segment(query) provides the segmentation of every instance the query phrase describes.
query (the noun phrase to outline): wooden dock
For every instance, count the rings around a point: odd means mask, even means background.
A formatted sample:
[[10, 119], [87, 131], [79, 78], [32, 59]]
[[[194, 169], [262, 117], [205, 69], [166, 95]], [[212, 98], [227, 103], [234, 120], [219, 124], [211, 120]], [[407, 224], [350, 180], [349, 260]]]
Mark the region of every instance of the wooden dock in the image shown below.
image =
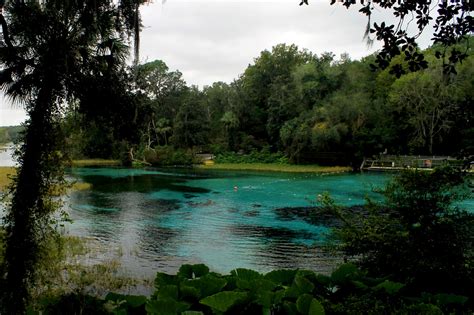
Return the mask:
[[376, 158], [365, 158], [360, 167], [361, 171], [398, 171], [406, 169], [414, 169], [430, 171], [439, 166], [450, 165], [462, 168], [464, 164], [464, 161], [448, 156], [411, 156], [407, 155], [403, 156], [389, 155], [382, 155]]

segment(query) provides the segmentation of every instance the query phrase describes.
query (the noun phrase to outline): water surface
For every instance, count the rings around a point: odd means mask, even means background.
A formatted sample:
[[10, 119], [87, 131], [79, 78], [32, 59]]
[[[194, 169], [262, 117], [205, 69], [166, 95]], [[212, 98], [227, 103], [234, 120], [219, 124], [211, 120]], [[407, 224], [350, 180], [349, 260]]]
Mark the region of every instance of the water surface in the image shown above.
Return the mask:
[[73, 193], [68, 201], [70, 214], [74, 222], [70, 227], [70, 234], [96, 238], [109, 249], [120, 248], [122, 263], [127, 270], [135, 274], [152, 275], [157, 271], [175, 272], [182, 263], [205, 263], [218, 272], [227, 272], [238, 267], [252, 268], [263, 272], [278, 268], [308, 268], [319, 271], [329, 271], [333, 266], [335, 258], [322, 252], [318, 245], [324, 242], [328, 229], [324, 226], [315, 226], [304, 220], [304, 216], [289, 216], [276, 209], [284, 207], [304, 207], [313, 205], [318, 194], [328, 191], [338, 204], [349, 205], [362, 204], [368, 195], [376, 199], [380, 197], [371, 192], [373, 187], [381, 187], [391, 175], [381, 174], [349, 174], [327, 175], [249, 172], [234, 172], [172, 169], [162, 170], [148, 170], [109, 168], [78, 168], [71, 171], [74, 177], [93, 184], [92, 190]]

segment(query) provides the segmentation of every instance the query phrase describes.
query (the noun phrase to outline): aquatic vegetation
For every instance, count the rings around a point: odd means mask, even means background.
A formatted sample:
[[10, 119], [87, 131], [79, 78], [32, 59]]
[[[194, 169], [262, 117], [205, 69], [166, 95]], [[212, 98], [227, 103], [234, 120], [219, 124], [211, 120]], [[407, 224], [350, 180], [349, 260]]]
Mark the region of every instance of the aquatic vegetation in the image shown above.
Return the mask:
[[101, 299], [79, 293], [60, 296], [55, 299], [44, 300], [37, 310], [46, 310], [52, 313], [70, 310], [72, 314], [82, 309], [89, 309], [89, 313], [120, 314], [156, 314], [165, 315], [184, 314], [188, 315], [227, 314], [301, 314], [305, 315], [344, 314], [421, 314], [466, 313], [473, 309], [468, 302], [468, 297], [446, 293], [436, 293], [414, 292], [407, 289], [405, 284], [387, 279], [370, 277], [354, 265], [349, 263], [340, 266], [328, 276], [320, 275], [308, 270], [287, 269], [277, 270], [264, 274], [248, 269], [239, 268], [226, 275], [211, 272], [208, 267], [202, 264], [190, 265], [182, 265], [176, 275], [157, 273], [155, 280], [156, 292], [150, 297], [110, 293]]

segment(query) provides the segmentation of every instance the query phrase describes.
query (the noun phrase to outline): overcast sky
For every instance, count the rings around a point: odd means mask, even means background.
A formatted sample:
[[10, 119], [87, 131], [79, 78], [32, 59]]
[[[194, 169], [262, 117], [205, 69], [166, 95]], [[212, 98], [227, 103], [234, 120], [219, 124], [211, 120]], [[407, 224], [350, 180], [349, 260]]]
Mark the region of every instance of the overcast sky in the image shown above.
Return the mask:
[[[300, 0], [168, 0], [163, 4], [162, 0], [155, 0], [154, 2], [141, 8], [144, 28], [141, 35], [141, 62], [151, 61], [161, 59], [173, 70], [180, 70], [187, 83], [202, 86], [218, 81], [230, 82], [239, 76], [262, 50], [269, 49], [279, 43], [292, 43], [318, 54], [329, 51], [339, 55], [347, 51], [353, 59], [358, 59], [377, 50], [380, 46], [376, 44], [369, 49], [363, 39], [367, 19], [355, 7], [348, 10], [340, 5], [329, 5], [329, 0], [310, 0], [310, 5], [298, 6]], [[13, 106], [2, 98], [0, 100], [0, 126], [17, 125], [26, 118], [19, 105]], [[427, 47], [429, 35], [421, 39], [421, 47]], [[379, 19], [388, 18], [388, 12], [379, 12]]]

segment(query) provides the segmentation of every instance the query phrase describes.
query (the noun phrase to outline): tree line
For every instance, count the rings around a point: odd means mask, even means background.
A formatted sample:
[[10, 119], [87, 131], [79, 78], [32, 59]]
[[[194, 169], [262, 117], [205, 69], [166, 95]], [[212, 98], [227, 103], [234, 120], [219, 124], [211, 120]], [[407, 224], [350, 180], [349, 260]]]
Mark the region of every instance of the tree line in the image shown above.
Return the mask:
[[[375, 54], [354, 61], [345, 53], [338, 58], [332, 53], [315, 54], [292, 44], [278, 44], [271, 49], [262, 51], [237, 79], [230, 83], [216, 82], [201, 89], [186, 84], [179, 70], [171, 71], [164, 61], [157, 60], [123, 70], [118, 77], [100, 79], [86, 91], [90, 107], [78, 111], [72, 105], [64, 122], [73, 156], [111, 158], [126, 157], [131, 148], [140, 159], [165, 146], [196, 152], [225, 153], [280, 152], [292, 163], [350, 164], [357, 165], [362, 158], [385, 152], [399, 154], [471, 155], [474, 147], [473, 108], [472, 109], [474, 60], [471, 54], [460, 64], [456, 66], [456, 75], [443, 73], [443, 63], [435, 56], [445, 47], [433, 46], [422, 52], [430, 66], [425, 70], [399, 75], [388, 68], [374, 70], [369, 66], [375, 62]], [[122, 81], [128, 90], [116, 90], [113, 80]], [[403, 57], [393, 58], [393, 63], [404, 63]]]

